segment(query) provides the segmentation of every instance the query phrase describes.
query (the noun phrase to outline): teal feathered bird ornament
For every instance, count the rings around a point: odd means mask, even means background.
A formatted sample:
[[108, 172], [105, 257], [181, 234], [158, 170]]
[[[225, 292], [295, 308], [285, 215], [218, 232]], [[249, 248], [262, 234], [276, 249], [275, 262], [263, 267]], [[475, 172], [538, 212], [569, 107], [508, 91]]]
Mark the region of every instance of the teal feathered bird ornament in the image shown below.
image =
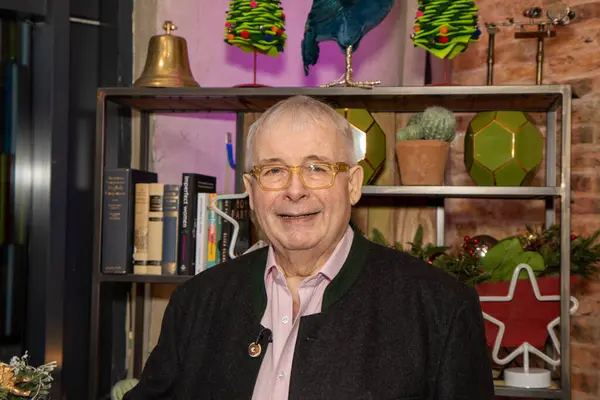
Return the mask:
[[367, 33], [380, 24], [389, 13], [395, 0], [314, 0], [306, 22], [304, 35], [301, 46], [305, 75], [309, 74], [309, 67], [317, 63], [319, 56], [319, 42], [330, 41], [336, 41], [339, 47], [346, 57], [346, 67], [345, 74], [339, 79], [326, 85], [327, 87], [336, 86], [343, 86], [369, 88], [379, 84], [379, 81], [372, 81], [358, 82], [352, 80], [352, 54], [358, 49], [360, 41]]

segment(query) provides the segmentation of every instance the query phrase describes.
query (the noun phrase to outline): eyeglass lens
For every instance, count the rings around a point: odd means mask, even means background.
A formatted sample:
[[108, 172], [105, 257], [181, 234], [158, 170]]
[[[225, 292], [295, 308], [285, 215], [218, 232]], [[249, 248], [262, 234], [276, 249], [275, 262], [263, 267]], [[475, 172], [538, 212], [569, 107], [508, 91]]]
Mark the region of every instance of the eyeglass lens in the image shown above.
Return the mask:
[[[305, 184], [312, 187], [328, 186], [331, 182], [334, 172], [332, 167], [326, 164], [318, 164], [312, 163], [301, 166], [299, 171]], [[277, 188], [286, 186], [292, 174], [291, 170], [285, 166], [270, 166], [262, 168], [259, 175], [261, 185], [271, 188]]]

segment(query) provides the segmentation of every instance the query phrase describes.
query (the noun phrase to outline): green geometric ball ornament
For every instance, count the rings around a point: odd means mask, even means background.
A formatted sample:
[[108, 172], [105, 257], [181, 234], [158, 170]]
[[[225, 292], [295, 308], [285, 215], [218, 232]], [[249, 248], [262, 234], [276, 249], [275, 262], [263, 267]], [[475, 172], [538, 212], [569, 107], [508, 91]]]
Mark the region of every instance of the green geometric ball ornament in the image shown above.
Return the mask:
[[346, 118], [349, 122], [352, 128], [354, 137], [355, 151], [358, 160], [358, 164], [362, 166], [364, 170], [363, 186], [371, 183], [385, 164], [386, 154], [386, 139], [385, 134], [370, 112], [364, 109], [337, 109], [336, 111]]
[[544, 142], [542, 134], [537, 128], [533, 119], [526, 113], [518, 111], [492, 111], [478, 113], [469, 123], [465, 137], [464, 146], [464, 164], [469, 174], [475, 183], [480, 186], [525, 186], [530, 184], [535, 176], [542, 162]]

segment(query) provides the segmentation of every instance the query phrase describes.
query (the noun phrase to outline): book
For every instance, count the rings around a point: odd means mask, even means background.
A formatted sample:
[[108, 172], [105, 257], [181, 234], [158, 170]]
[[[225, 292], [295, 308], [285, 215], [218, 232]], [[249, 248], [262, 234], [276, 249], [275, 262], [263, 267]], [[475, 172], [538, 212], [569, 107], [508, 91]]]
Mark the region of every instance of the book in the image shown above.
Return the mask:
[[179, 218], [180, 222], [179, 234], [178, 271], [178, 275], [194, 275], [195, 271], [196, 255], [195, 257], [196, 247], [197, 213], [197, 205], [198, 193], [212, 193], [216, 192], [216, 177], [195, 173], [184, 173], [182, 177]]
[[197, 201], [196, 235], [196, 249], [195, 272], [197, 274], [207, 269], [208, 265], [209, 228], [209, 214], [211, 193], [199, 193]]
[[179, 226], [179, 207], [180, 185], [176, 184], [164, 184], [163, 211], [163, 224], [162, 275], [177, 275], [178, 230]]
[[207, 268], [211, 268], [217, 264], [217, 221], [221, 217], [213, 210], [215, 209], [211, 206], [214, 199], [217, 195], [216, 193], [211, 193], [209, 199], [208, 222], [207, 247]]
[[102, 230], [101, 272], [107, 274], [124, 274], [133, 273], [134, 228], [135, 224], [135, 189], [137, 183], [153, 183], [157, 181], [157, 174], [152, 172], [130, 169], [105, 169], [104, 174]]
[[163, 209], [164, 187], [166, 185], [159, 183], [154, 183], [149, 185], [149, 189], [150, 201], [149, 205], [148, 240], [148, 260], [147, 273], [150, 275], [162, 275], [163, 246], [163, 219], [164, 213]]
[[143, 275], [147, 274], [148, 258], [148, 233], [149, 213], [150, 195], [148, 183], [137, 183], [135, 191], [135, 210], [134, 233], [134, 274]]

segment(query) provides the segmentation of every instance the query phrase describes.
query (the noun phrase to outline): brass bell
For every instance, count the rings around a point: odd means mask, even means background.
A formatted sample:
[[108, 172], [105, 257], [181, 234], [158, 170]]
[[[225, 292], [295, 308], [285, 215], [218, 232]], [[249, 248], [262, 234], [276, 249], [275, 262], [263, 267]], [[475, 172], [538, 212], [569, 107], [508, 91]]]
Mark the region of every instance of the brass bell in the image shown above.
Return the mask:
[[177, 28], [171, 21], [166, 21], [163, 26], [167, 34], [152, 36], [149, 42], [146, 62], [142, 74], [135, 82], [133, 86], [138, 87], [199, 87], [199, 85], [194, 79], [190, 68], [187, 50], [187, 44], [185, 39], [170, 33]]

